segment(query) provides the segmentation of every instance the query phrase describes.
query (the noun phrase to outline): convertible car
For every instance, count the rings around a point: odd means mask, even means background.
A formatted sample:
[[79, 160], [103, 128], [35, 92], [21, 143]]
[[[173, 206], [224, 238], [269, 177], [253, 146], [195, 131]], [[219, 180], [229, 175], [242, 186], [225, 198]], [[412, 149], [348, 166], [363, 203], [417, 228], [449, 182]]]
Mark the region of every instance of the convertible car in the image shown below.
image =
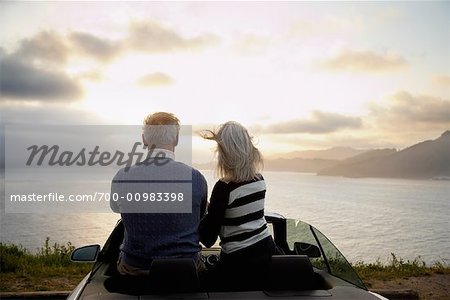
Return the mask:
[[[219, 284], [212, 284], [208, 279], [208, 271], [198, 274], [194, 262], [188, 259], [174, 259], [154, 260], [151, 265], [149, 275], [140, 277], [122, 276], [116, 271], [116, 263], [124, 232], [124, 225], [119, 221], [102, 249], [99, 245], [90, 245], [75, 249], [71, 258], [74, 262], [94, 262], [92, 270], [79, 284], [67, 299], [230, 299], [373, 299], [387, 299], [379, 295], [369, 291], [345, 258], [333, 244], [318, 230], [312, 226], [299, 220], [287, 219], [277, 214], [266, 214], [267, 222], [280, 254], [272, 257], [266, 274], [261, 274], [262, 280], [257, 283], [245, 280], [221, 280]], [[218, 262], [220, 247], [202, 249], [202, 258], [208, 269], [213, 269]]]

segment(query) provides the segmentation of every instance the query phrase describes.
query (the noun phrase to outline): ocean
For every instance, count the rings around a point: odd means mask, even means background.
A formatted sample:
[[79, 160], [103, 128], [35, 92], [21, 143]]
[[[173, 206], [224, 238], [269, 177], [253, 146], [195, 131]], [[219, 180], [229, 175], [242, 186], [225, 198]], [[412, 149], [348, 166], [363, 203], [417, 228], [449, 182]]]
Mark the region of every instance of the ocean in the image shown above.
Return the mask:
[[[378, 260], [385, 262], [391, 257], [391, 253], [406, 260], [411, 260], [418, 257], [427, 263], [441, 262], [450, 264], [450, 181], [365, 178], [361, 179], [317, 176], [313, 174], [284, 172], [264, 172], [267, 187], [266, 202], [266, 211], [276, 212], [289, 218], [298, 219], [309, 223], [325, 234], [350, 261], [374, 262]], [[0, 213], [0, 241], [19, 244], [33, 251], [42, 246], [47, 236], [52, 244], [56, 242], [62, 244], [69, 241], [76, 246], [91, 244], [103, 244], [120, 216], [116, 213], [53, 214], [5, 213], [3, 204]], [[89, 189], [108, 190], [110, 183], [110, 179], [90, 183]], [[210, 192], [216, 180], [211, 170], [202, 170], [208, 182]], [[84, 184], [71, 182], [70, 187]], [[0, 192], [4, 202], [4, 191]]]

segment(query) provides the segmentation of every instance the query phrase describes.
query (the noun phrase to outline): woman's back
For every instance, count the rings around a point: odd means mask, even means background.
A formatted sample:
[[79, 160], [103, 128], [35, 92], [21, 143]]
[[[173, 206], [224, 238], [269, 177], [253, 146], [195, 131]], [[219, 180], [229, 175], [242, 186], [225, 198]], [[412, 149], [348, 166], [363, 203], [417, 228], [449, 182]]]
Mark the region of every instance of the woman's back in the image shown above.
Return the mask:
[[259, 265], [269, 260], [274, 251], [275, 247], [264, 217], [264, 207], [266, 188], [265, 181], [259, 171], [262, 167], [262, 155], [254, 145], [250, 136], [247, 131], [241, 124], [234, 122], [227, 122], [219, 127], [217, 132], [210, 131], [208, 135], [204, 135], [203, 137], [217, 142], [217, 152], [218, 160], [217, 169], [221, 179], [215, 185], [212, 192], [208, 213], [201, 223], [200, 230], [200, 241], [209, 248], [220, 236], [221, 256], [221, 261], [228, 266], [236, 263]]
[[266, 187], [263, 177], [260, 175], [249, 181], [237, 183], [232, 182], [228, 183], [221, 181], [217, 182], [217, 187], [227, 202], [220, 231], [220, 235], [222, 251], [226, 253], [230, 253], [247, 247], [269, 236], [269, 234], [264, 216], [264, 206]]

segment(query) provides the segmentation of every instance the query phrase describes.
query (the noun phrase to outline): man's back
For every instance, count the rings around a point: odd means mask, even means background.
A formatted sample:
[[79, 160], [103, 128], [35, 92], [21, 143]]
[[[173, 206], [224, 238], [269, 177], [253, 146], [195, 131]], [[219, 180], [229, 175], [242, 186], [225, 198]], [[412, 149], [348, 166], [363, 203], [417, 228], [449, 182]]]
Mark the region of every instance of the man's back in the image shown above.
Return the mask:
[[[175, 161], [171, 158], [150, 158], [144, 163], [136, 165], [128, 169], [121, 169], [113, 179], [111, 194], [117, 194], [118, 202], [110, 204], [113, 210], [120, 213], [125, 227], [125, 236], [121, 248], [122, 258], [127, 264], [141, 268], [149, 268], [152, 259], [174, 257], [190, 257], [195, 258], [201, 249], [199, 242], [198, 228], [200, 220], [204, 213], [206, 207], [207, 193], [206, 181], [200, 172], [180, 162]], [[151, 205], [156, 203], [154, 198], [150, 201], [150, 197], [179, 197], [180, 185], [192, 185], [192, 211], [188, 213], [154, 213], [147, 209]], [[140, 200], [138, 204], [143, 208], [142, 213], [127, 211], [131, 202], [136, 200], [136, 188], [137, 183], [139, 186]], [[156, 195], [154, 188], [162, 183], [169, 186], [171, 195]], [[178, 198], [167, 205], [182, 205]], [[163, 204], [161, 199], [159, 204]]]

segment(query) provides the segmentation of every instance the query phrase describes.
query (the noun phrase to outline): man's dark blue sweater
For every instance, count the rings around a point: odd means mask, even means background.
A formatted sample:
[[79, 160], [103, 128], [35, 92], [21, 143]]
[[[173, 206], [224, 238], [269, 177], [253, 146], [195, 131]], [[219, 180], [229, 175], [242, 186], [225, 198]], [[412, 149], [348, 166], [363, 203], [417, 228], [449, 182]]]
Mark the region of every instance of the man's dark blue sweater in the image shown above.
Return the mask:
[[[116, 201], [111, 201], [111, 208], [116, 212], [120, 212], [125, 229], [125, 234], [121, 249], [121, 256], [126, 264], [143, 269], [149, 269], [152, 260], [157, 258], [182, 257], [197, 258], [198, 254], [201, 249], [198, 230], [200, 221], [205, 212], [207, 200], [207, 184], [203, 175], [197, 170], [183, 163], [174, 160], [173, 152], [162, 150], [167, 154], [164, 159], [160, 157], [148, 158], [155, 161], [135, 165], [127, 169], [120, 169], [112, 181], [111, 199], [115, 193]], [[149, 213], [146, 209], [141, 213], [127, 211], [126, 206], [130, 204], [131, 195], [136, 195], [136, 183], [139, 182], [139, 191], [141, 199], [139, 205], [152, 205], [155, 200], [143, 202], [142, 198], [161, 197], [161, 195], [142, 195], [146, 193], [155, 193], [154, 186], [161, 182], [174, 182], [170, 187], [172, 193], [169, 197], [179, 194], [178, 186], [192, 184], [192, 211], [188, 213]], [[168, 197], [163, 193], [162, 197]]]

